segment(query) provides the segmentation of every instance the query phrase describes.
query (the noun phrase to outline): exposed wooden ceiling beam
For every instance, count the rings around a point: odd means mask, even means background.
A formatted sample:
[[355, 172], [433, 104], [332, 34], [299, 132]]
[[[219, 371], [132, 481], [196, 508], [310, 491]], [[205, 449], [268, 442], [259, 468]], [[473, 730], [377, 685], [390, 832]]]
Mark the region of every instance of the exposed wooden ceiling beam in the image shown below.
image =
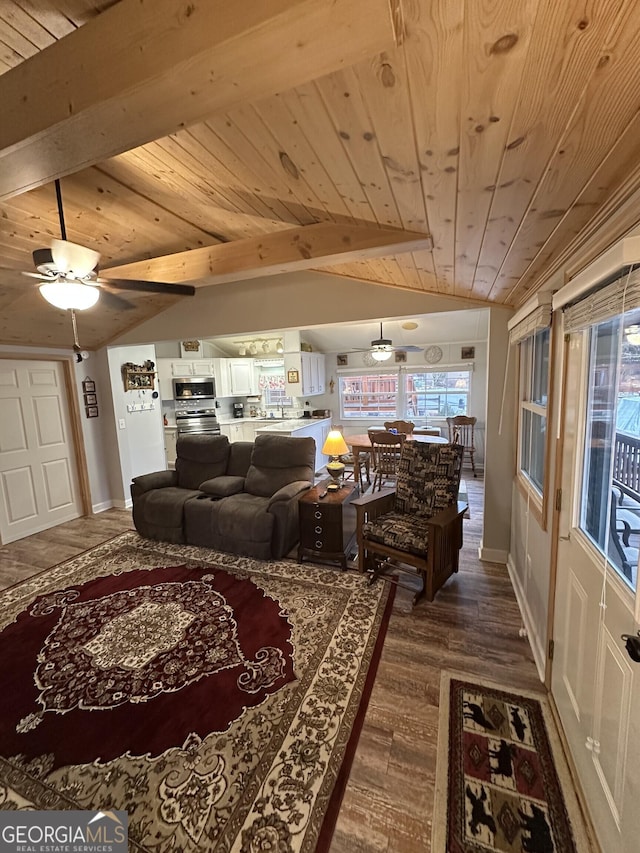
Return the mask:
[[1, 123], [0, 128], [0, 199], [5, 199], [161, 137], [243, 102], [283, 91], [349, 65], [393, 45], [392, 0], [266, 0], [238, 3], [215, 0], [197, 3], [190, 0], [122, 0], [92, 21], [0, 76]]
[[171, 282], [193, 282], [197, 287], [331, 265], [433, 248], [430, 235], [391, 229], [328, 223], [320, 223], [275, 233], [178, 253], [116, 267], [102, 271], [104, 277], [137, 279]]

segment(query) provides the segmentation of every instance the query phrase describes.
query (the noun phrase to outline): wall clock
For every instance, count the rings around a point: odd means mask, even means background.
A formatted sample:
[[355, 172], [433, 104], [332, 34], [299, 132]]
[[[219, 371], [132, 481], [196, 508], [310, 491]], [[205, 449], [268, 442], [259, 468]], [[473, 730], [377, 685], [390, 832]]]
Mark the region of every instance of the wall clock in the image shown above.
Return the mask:
[[433, 345], [426, 348], [424, 355], [425, 361], [431, 364], [438, 363], [442, 359], [443, 355], [442, 349], [439, 346]]

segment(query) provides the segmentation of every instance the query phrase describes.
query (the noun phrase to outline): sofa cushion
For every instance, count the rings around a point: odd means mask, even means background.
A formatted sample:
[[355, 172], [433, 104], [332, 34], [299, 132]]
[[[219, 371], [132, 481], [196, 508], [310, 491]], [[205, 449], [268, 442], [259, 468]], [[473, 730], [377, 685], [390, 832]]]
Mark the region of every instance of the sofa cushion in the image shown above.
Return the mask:
[[157, 527], [163, 527], [172, 528], [181, 526], [183, 522], [183, 516], [184, 506], [187, 501], [201, 494], [198, 490], [191, 490], [175, 487], [168, 487], [144, 493], [143, 510], [145, 519]]
[[391, 548], [425, 557], [428, 546], [428, 531], [425, 517], [395, 512], [391, 512], [381, 516], [370, 522], [365, 522], [362, 528], [362, 532], [365, 539], [383, 544]]
[[240, 476], [230, 476], [224, 475], [202, 482], [199, 487], [201, 491], [210, 496], [220, 498], [235, 494], [242, 492], [244, 488], [245, 478]]
[[245, 482], [245, 492], [254, 496], [270, 497], [283, 486], [295, 481], [313, 482], [315, 462], [315, 440], [310, 437], [299, 438], [264, 434], [256, 437], [250, 465]]
[[254, 446], [253, 442], [238, 441], [231, 443], [229, 456], [226, 473], [229, 475], [245, 478], [247, 474], [251, 461], [251, 456]]
[[233, 540], [240, 542], [244, 540], [259, 542], [271, 542], [274, 518], [267, 510], [268, 498], [242, 493], [227, 497], [217, 505], [217, 518], [219, 535], [226, 541]]
[[177, 456], [175, 465], [177, 473], [179, 487], [187, 489], [198, 489], [199, 484], [214, 477], [226, 474], [230, 448], [228, 436], [207, 434], [179, 435], [177, 442]]

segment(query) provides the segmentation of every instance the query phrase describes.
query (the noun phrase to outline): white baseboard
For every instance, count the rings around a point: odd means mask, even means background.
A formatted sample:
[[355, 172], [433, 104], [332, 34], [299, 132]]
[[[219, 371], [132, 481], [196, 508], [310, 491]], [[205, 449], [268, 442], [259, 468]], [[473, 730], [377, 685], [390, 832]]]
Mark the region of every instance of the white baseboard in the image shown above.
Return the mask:
[[92, 504], [92, 512], [95, 514], [100, 513], [109, 509], [114, 506], [114, 502], [110, 500], [104, 501], [97, 504]]
[[125, 500], [114, 500], [112, 504], [114, 508], [123, 509], [132, 509], [132, 500], [133, 499], [129, 498]]
[[533, 620], [524, 591], [511, 554], [509, 554], [507, 561], [507, 568], [509, 575], [516, 597], [521, 614], [540, 680], [544, 683], [546, 660], [544, 649], [544, 643]]
[[478, 550], [478, 556], [481, 561], [498, 563], [503, 564], [507, 564], [508, 554], [507, 550], [494, 549], [486, 548], [481, 544]]

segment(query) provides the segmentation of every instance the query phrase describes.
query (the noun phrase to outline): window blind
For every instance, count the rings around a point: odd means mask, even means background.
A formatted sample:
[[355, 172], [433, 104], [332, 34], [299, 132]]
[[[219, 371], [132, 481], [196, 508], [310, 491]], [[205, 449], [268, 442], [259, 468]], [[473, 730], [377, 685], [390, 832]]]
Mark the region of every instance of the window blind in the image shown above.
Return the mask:
[[564, 329], [567, 334], [583, 330], [592, 325], [601, 323], [627, 311], [640, 307], [640, 268], [629, 267], [620, 271], [620, 275], [612, 281], [593, 291], [575, 303], [564, 308]]
[[508, 324], [510, 345], [515, 345], [551, 325], [551, 306], [552, 294], [547, 292], [537, 294], [522, 307], [511, 319]]

